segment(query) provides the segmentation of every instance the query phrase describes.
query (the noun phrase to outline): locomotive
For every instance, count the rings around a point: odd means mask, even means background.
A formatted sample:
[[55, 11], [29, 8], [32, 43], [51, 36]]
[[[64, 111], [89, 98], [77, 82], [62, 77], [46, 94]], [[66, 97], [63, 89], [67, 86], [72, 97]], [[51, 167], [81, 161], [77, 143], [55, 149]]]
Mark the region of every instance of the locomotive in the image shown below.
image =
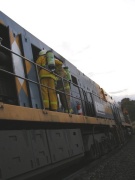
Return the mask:
[[[0, 11], [0, 180], [7, 179], [12, 179], [16, 180], [23, 179], [36, 179], [41, 176], [44, 177], [52, 173], [57, 169], [62, 170], [62, 167], [70, 165], [83, 158], [86, 158], [90, 160], [98, 158], [113, 149], [128, 141], [132, 127], [129, 118], [125, 118], [120, 108], [109, 94], [95, 82], [88, 77], [67, 60], [54, 50], [31, 34]], [[59, 98], [59, 94], [57, 91], [57, 96], [59, 104], [58, 111], [52, 111], [45, 108], [42, 100], [41, 87], [42, 85], [39, 80], [36, 61], [38, 54], [42, 49], [48, 50], [52, 50], [56, 59], [60, 60], [63, 64], [69, 68], [71, 75], [70, 87], [71, 89], [70, 97], [73, 113], [68, 112], [64, 112]]]

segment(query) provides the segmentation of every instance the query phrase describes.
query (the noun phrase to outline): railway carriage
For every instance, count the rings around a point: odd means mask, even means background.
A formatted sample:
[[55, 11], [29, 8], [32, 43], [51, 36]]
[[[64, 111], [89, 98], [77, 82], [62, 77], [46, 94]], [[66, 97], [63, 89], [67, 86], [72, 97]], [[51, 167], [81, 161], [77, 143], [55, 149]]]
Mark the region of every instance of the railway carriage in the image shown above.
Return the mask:
[[[47, 176], [53, 173], [56, 169], [60, 171], [64, 167], [79, 161], [83, 158], [91, 159], [95, 159], [107, 153], [114, 148], [126, 142], [129, 136], [129, 131], [131, 131], [131, 123], [127, 118], [125, 119], [120, 108], [116, 104], [112, 98], [96, 83], [79, 70], [67, 60], [48, 46], [27, 31], [0, 11], [0, 180], [5, 179], [35, 179]], [[37, 71], [37, 64], [35, 64], [39, 51], [43, 49], [48, 50], [52, 50], [56, 59], [62, 61], [64, 65], [69, 67], [71, 74], [71, 83], [70, 81], [71, 92], [70, 96], [73, 113], [64, 113], [58, 96], [59, 107], [57, 112], [48, 110], [44, 107], [41, 92], [41, 86]], [[66, 100], [66, 93], [65, 95], [65, 102]]]

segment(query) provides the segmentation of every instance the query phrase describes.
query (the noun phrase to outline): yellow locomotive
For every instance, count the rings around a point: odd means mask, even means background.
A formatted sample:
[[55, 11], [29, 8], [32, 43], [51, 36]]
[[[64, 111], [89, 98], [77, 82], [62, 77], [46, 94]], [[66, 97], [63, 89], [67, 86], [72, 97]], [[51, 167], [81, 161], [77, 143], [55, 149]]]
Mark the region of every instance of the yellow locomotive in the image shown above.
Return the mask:
[[[132, 128], [129, 120], [124, 118], [121, 110], [110, 96], [97, 84], [88, 77], [86, 76], [67, 60], [31, 34], [0, 11], [0, 180], [7, 179], [33, 179], [41, 175], [52, 173], [55, 168], [61, 168], [63, 165], [70, 164], [83, 157], [85, 158], [94, 159], [108, 152], [112, 149], [127, 141]], [[63, 90], [62, 92], [65, 96], [65, 102], [67, 95], [70, 96], [70, 100], [73, 113], [69, 111], [65, 113], [61, 104], [59, 96], [60, 91], [54, 90], [57, 91], [58, 107], [58, 111], [51, 111], [44, 106], [42, 97], [41, 88], [43, 86], [40, 82], [38, 75], [38, 65], [35, 63], [39, 52], [44, 49], [52, 51], [55, 58], [62, 62], [64, 66], [68, 66], [71, 74], [70, 89], [71, 87], [70, 94], [67, 94]], [[55, 72], [50, 72], [56, 75]], [[39, 67], [44, 69], [46, 67]], [[59, 77], [64, 81], [65, 79]]]

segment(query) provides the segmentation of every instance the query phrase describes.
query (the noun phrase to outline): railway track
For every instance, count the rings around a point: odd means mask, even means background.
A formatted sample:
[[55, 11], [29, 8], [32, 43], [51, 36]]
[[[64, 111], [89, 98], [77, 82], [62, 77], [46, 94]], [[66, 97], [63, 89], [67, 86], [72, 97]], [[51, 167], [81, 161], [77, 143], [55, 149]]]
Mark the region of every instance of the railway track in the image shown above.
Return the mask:
[[[129, 179], [130, 180], [134, 180], [135, 178], [135, 173], [134, 169], [135, 165], [135, 136], [133, 136], [133, 137], [129, 142], [118, 148], [112, 151], [108, 154], [88, 164], [84, 167], [64, 178], [62, 180], [105, 180], [125, 180]], [[128, 163], [128, 167], [127, 165]]]
[[52, 175], [47, 177], [42, 179], [43, 180], [45, 180], [47, 178], [47, 180], [83, 180], [94, 177], [96, 173], [101, 171], [108, 163], [110, 158], [114, 156], [123, 146], [124, 145], [117, 147], [118, 148], [112, 150], [107, 154], [103, 156], [102, 156], [97, 159], [91, 161], [87, 160], [89, 159], [83, 158], [81, 160], [67, 168], [63, 168], [63, 170], [58, 171], [53, 172]]

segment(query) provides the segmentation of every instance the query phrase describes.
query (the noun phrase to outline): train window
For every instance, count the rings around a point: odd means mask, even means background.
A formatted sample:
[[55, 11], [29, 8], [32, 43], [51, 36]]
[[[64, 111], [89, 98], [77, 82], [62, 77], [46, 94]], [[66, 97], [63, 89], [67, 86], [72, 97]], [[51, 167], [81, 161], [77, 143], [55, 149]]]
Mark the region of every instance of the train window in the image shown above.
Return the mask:
[[[10, 49], [10, 43], [9, 32], [9, 28], [8, 28], [5, 26], [1, 24], [0, 25], [0, 36], [2, 39], [2, 45]], [[2, 49], [2, 51], [8, 55], [9, 56], [10, 56], [10, 52], [9, 52], [6, 50]]]
[[77, 78], [71, 75], [72, 81], [74, 84], [78, 85], [77, 80]]
[[31, 44], [33, 56], [34, 61], [36, 61], [38, 57], [39, 53], [39, 51], [42, 49], [40, 49], [32, 44]]

